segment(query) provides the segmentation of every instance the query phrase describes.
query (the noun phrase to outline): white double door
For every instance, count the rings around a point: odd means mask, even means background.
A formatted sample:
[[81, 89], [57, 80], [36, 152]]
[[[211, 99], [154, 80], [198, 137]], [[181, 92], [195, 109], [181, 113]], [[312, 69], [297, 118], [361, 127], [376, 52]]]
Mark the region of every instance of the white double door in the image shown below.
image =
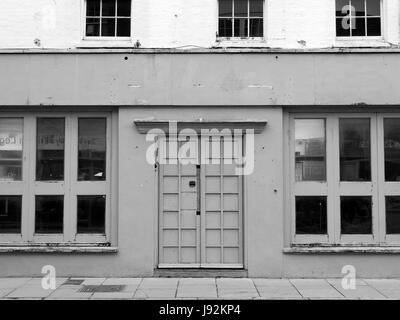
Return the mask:
[[[236, 174], [235, 163], [228, 164], [222, 157], [218, 164], [159, 164], [159, 183], [160, 187], [159, 200], [159, 267], [166, 267], [217, 268], [243, 268], [242, 193], [242, 176]], [[221, 142], [221, 150], [225, 150]]]

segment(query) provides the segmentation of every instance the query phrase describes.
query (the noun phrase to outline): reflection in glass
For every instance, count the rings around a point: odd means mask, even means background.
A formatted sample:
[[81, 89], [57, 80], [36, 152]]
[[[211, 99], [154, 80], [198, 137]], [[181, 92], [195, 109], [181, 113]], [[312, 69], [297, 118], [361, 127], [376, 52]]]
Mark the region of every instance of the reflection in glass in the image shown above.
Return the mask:
[[234, 19], [234, 37], [248, 37], [248, 19]]
[[131, 0], [118, 0], [117, 5], [118, 6], [117, 11], [117, 15], [120, 17], [124, 16], [125, 17], [130, 17], [131, 13]]
[[0, 196], [0, 233], [21, 233], [21, 214], [22, 200], [22, 196]]
[[102, 16], [115, 16], [116, 14], [116, 10], [115, 12], [116, 6], [116, 0], [102, 0]]
[[63, 195], [46, 195], [44, 196], [36, 196], [35, 209], [35, 233], [38, 234], [63, 233]]
[[232, 9], [232, 0], [219, 0], [219, 16], [222, 17], [232, 17], [233, 14]]
[[370, 196], [341, 196], [341, 234], [372, 234], [372, 200]]
[[11, 181], [22, 180], [22, 168], [23, 146], [23, 119], [17, 118], [0, 118], [0, 181]]
[[78, 181], [85, 181], [106, 180], [106, 118], [79, 118], [78, 157]]
[[340, 181], [371, 181], [370, 140], [370, 119], [362, 119], [349, 118], [345, 119], [340, 119], [339, 140], [340, 138]]
[[37, 118], [37, 152], [36, 175], [36, 181], [59, 181], [64, 179], [64, 154], [65, 132], [65, 118]]
[[320, 196], [296, 196], [296, 234], [327, 234], [327, 201], [326, 197]]
[[234, 16], [237, 17], [247, 17], [248, 15], [248, 0], [234, 0]]
[[86, 36], [99, 36], [100, 34], [100, 18], [87, 18], [86, 21]]
[[326, 157], [325, 126], [325, 119], [295, 119], [295, 173], [296, 181], [326, 181]]
[[117, 36], [122, 37], [128, 37], [130, 36], [131, 24], [131, 20], [128, 18], [118, 18], [117, 21]]
[[85, 233], [87, 234], [92, 233], [96, 233], [105, 234], [105, 196], [99, 195], [101, 196], [78, 196], [78, 214], [77, 229], [77, 233]]
[[385, 118], [384, 121], [384, 133], [385, 167], [385, 181], [400, 181], [400, 118]]
[[232, 19], [221, 18], [223, 19], [219, 19], [219, 27], [218, 36], [221, 37], [232, 37], [232, 31], [233, 33], [232, 26]]
[[250, 9], [250, 17], [263, 17], [263, 11], [264, 1], [262, 0], [251, 0], [249, 1]]
[[386, 234], [400, 234], [400, 196], [387, 196], [385, 200], [386, 200]]
[[250, 37], [262, 37], [263, 35], [263, 19], [250, 19]]

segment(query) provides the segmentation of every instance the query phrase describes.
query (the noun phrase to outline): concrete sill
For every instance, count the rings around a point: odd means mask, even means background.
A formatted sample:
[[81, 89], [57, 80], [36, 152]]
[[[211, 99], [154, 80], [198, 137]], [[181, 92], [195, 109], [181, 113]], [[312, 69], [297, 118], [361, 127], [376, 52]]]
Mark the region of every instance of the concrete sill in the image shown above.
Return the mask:
[[0, 246], [0, 253], [118, 253], [118, 247], [93, 246], [85, 246], [87, 247], [81, 246]]
[[283, 253], [288, 254], [334, 254], [353, 253], [357, 253], [355, 254], [361, 253], [366, 254], [364, 253], [373, 254], [400, 254], [400, 247], [364, 247], [360, 246], [356, 247], [347, 246], [339, 247], [305, 247], [301, 246], [297, 247], [295, 246], [293, 247], [288, 247], [283, 249]]

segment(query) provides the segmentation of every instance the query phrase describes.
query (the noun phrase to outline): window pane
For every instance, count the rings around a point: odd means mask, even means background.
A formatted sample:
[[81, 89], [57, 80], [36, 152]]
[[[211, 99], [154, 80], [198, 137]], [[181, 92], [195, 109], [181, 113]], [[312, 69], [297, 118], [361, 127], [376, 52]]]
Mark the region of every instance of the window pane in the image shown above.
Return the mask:
[[352, 119], [340, 119], [340, 173], [341, 181], [371, 181], [370, 145], [370, 119]]
[[384, 120], [384, 137], [385, 159], [385, 181], [400, 181], [400, 118], [388, 118]]
[[219, 16], [222, 17], [232, 17], [232, 0], [219, 0]]
[[86, 36], [99, 36], [100, 34], [100, 19], [98, 18], [87, 18], [86, 21]]
[[55, 195], [47, 195], [43, 196], [36, 196], [35, 211], [35, 233], [39, 234], [56, 233], [63, 233], [63, 196], [61, 195], [53, 196]]
[[102, 16], [115, 16], [116, 14], [116, 10], [115, 12], [116, 6], [116, 0], [102, 0]]
[[248, 15], [248, 0], [234, 0], [234, 16], [237, 17], [247, 17]]
[[79, 118], [79, 130], [78, 161], [78, 180], [92, 181], [97, 180], [106, 180], [106, 119], [104, 118], [93, 119], [85, 118]]
[[366, 15], [365, 10], [365, 0], [351, 0], [351, 4], [354, 8], [355, 10], [356, 16], [364, 16]]
[[380, 1], [382, 0], [367, 0], [367, 15], [370, 16], [380, 16]]
[[77, 233], [98, 233], [105, 234], [105, 196], [78, 196], [78, 210]]
[[99, 16], [100, 14], [100, 0], [87, 0], [87, 9], [86, 16]]
[[326, 181], [326, 160], [325, 123], [325, 119], [295, 119], [295, 171], [296, 181]]
[[372, 234], [372, 201], [370, 196], [345, 196], [341, 198], [341, 234]]
[[346, 23], [343, 22], [343, 18], [337, 18], [336, 21], [336, 36], [341, 37], [346, 37], [350, 36], [350, 20], [346, 21]]
[[0, 118], [0, 181], [11, 181], [22, 180], [22, 168], [23, 146], [23, 119], [15, 118]]
[[117, 21], [117, 36], [122, 37], [129, 37], [130, 35], [131, 22], [129, 18], [118, 18]]
[[350, 3], [349, 0], [336, 0], [336, 16], [339, 17], [344, 16], [348, 16], [350, 15], [349, 4]]
[[111, 37], [115, 36], [115, 18], [102, 18], [101, 32], [101, 36], [105, 36], [105, 37], [109, 36]]
[[250, 37], [262, 37], [263, 35], [263, 19], [250, 19]]
[[386, 197], [386, 234], [400, 234], [400, 196], [388, 196], [390, 197]]
[[367, 18], [367, 36], [381, 36], [381, 19], [379, 18]]
[[0, 196], [0, 233], [21, 233], [21, 216], [22, 196]]
[[119, 16], [130, 17], [131, 15], [131, 0], [118, 0], [117, 5], [117, 15]]
[[65, 122], [64, 118], [37, 118], [37, 152], [36, 175], [36, 181], [59, 181], [64, 179], [64, 153], [65, 131]]
[[326, 197], [312, 196], [302, 196], [300, 197], [296, 197], [296, 234], [327, 234], [327, 202]]
[[352, 36], [366, 36], [365, 23], [365, 18], [355, 18], [354, 20], [353, 18], [351, 22], [352, 24], [351, 28]]
[[248, 37], [248, 19], [234, 19], [234, 37]]
[[250, 17], [263, 17], [263, 10], [264, 0], [250, 0]]
[[219, 31], [218, 36], [221, 37], [231, 37], [233, 36], [232, 31], [232, 19], [219, 19]]

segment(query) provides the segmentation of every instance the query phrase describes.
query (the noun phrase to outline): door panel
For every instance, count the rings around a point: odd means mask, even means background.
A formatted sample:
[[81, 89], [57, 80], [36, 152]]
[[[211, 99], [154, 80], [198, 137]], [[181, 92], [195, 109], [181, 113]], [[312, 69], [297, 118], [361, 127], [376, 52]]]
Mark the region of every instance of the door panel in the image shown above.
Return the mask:
[[[178, 267], [243, 267], [242, 220], [242, 177], [237, 175], [235, 171], [235, 164], [226, 163], [218, 164], [185, 165], [177, 164], [159, 165], [160, 189], [159, 266]], [[221, 142], [221, 150], [224, 150], [223, 140]]]

